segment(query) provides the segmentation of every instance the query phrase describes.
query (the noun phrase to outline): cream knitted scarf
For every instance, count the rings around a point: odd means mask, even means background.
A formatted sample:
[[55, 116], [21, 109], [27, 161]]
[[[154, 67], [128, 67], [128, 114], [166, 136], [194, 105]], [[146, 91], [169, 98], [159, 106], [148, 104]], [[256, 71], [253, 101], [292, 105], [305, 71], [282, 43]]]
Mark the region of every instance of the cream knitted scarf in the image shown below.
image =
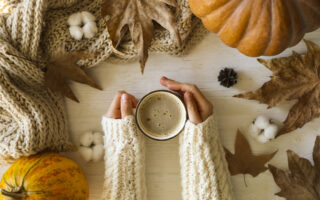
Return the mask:
[[[0, 7], [0, 136], [0, 159], [7, 162], [15, 160], [22, 156], [28, 156], [45, 150], [68, 151], [73, 149], [73, 145], [69, 141], [67, 119], [63, 97], [50, 91], [44, 87], [44, 74], [46, 59], [53, 51], [64, 44], [66, 49], [70, 51], [85, 50], [98, 53], [95, 58], [83, 60], [78, 63], [85, 67], [91, 67], [102, 61], [113, 62], [135, 60], [137, 56], [129, 35], [125, 35], [117, 49], [112, 46], [106, 26], [107, 17], [101, 19], [100, 10], [103, 0], [0, 0]], [[180, 47], [176, 46], [174, 39], [168, 32], [160, 27], [156, 29], [154, 39], [151, 46], [150, 51], [167, 53], [173, 55], [181, 55], [201, 38], [206, 32], [199, 20], [192, 16], [187, 0], [177, 0], [176, 18], [183, 45]], [[77, 41], [71, 38], [66, 21], [70, 14], [79, 11], [88, 11], [94, 14], [97, 19], [98, 32], [94, 38]]]

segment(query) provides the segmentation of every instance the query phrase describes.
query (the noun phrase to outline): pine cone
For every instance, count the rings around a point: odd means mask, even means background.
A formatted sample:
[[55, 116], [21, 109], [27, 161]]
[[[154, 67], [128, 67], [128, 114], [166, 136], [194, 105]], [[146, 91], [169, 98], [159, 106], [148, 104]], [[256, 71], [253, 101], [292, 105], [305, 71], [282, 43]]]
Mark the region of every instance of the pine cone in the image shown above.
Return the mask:
[[218, 81], [219, 81], [221, 85], [228, 88], [236, 84], [237, 82], [237, 77], [238, 79], [237, 73], [233, 70], [235, 69], [229, 68], [225, 68], [221, 70], [218, 77]]

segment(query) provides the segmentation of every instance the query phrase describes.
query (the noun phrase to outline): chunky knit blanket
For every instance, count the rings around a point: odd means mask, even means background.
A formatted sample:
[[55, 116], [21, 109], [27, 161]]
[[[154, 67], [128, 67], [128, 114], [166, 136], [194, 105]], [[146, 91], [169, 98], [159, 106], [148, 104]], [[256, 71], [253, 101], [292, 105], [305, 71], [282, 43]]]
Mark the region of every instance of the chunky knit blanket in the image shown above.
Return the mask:
[[[115, 49], [112, 45], [106, 25], [107, 16], [102, 18], [100, 14], [101, 6], [104, 0], [0, 0], [0, 7], [0, 136], [0, 160], [8, 162], [13, 161], [22, 156], [28, 156], [45, 150], [68, 151], [73, 149], [73, 145], [69, 141], [66, 111], [63, 97], [59, 94], [54, 93], [44, 87], [44, 72], [47, 59], [55, 49], [64, 45], [67, 51], [85, 50], [96, 53], [97, 57], [79, 61], [79, 65], [86, 67], [91, 67], [102, 61], [114, 62], [134, 60], [138, 57], [128, 34], [124, 36], [120, 45]], [[175, 11], [177, 23], [183, 45], [178, 47], [172, 36], [165, 29], [158, 27], [155, 32], [155, 36], [149, 51], [167, 53], [173, 55], [181, 55], [206, 33], [199, 20], [192, 16], [187, 0], [177, 0], [178, 6]], [[69, 33], [67, 22], [69, 15], [81, 11], [88, 11], [94, 14], [97, 19], [98, 33], [92, 38], [79, 41], [72, 39]]]

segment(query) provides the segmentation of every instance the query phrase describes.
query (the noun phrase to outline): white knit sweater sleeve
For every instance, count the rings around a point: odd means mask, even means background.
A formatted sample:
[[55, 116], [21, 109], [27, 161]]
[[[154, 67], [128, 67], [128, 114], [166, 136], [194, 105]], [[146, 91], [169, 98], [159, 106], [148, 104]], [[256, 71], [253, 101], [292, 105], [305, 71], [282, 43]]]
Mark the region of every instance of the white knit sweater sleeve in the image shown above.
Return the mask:
[[144, 143], [142, 135], [138, 133], [136, 124], [133, 116], [128, 116], [123, 119], [114, 119], [103, 117], [102, 124], [105, 136], [104, 135], [105, 149], [105, 177], [104, 190], [102, 199], [109, 200], [146, 200], [145, 172], [144, 167]]
[[180, 153], [181, 175], [183, 199], [186, 200], [229, 200], [233, 199], [232, 188], [227, 163], [225, 157], [224, 150], [220, 141], [217, 127], [214, 116], [210, 116], [206, 121], [200, 124], [196, 125], [189, 121], [186, 124], [184, 131], [180, 136]]

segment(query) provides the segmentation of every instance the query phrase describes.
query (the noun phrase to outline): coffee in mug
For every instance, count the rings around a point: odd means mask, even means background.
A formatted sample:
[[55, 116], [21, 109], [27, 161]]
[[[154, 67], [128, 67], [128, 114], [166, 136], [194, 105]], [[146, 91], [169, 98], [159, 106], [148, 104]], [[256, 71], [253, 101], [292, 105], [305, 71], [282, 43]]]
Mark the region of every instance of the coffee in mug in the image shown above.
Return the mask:
[[178, 95], [170, 91], [164, 90], [158, 90], [150, 93], [143, 97], [138, 104], [136, 111], [136, 116], [137, 124], [142, 133], [153, 139], [160, 140], [167, 140], [172, 138], [179, 134], [183, 130], [185, 123], [187, 119], [187, 112], [185, 106], [183, 102]]

